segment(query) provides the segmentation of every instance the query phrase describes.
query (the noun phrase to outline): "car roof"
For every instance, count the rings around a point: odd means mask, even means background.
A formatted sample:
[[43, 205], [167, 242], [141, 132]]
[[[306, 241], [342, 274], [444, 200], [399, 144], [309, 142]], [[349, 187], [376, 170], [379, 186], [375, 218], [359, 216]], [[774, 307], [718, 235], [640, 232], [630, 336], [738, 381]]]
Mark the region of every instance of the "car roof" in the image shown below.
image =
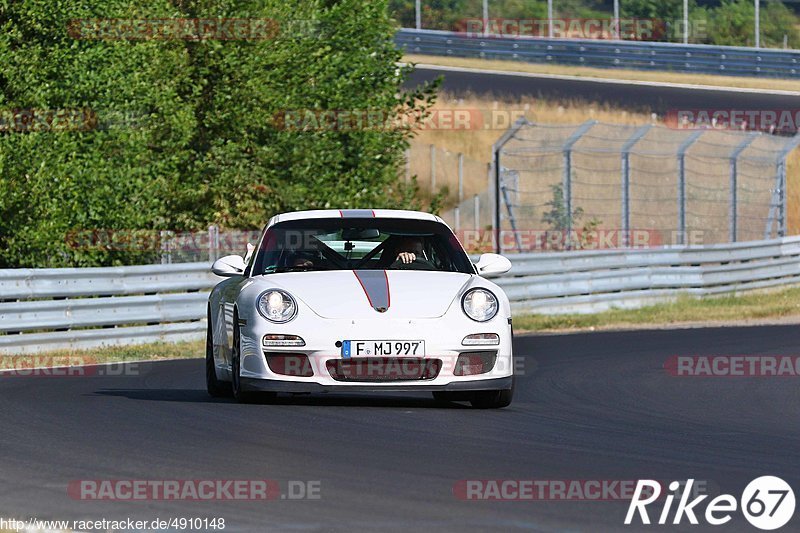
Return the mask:
[[384, 218], [405, 219], [434, 221], [444, 223], [440, 217], [432, 214], [418, 211], [385, 209], [329, 209], [325, 210], [316, 210], [298, 211], [279, 214], [271, 218], [267, 226], [271, 226], [277, 223], [295, 220], [333, 218]]

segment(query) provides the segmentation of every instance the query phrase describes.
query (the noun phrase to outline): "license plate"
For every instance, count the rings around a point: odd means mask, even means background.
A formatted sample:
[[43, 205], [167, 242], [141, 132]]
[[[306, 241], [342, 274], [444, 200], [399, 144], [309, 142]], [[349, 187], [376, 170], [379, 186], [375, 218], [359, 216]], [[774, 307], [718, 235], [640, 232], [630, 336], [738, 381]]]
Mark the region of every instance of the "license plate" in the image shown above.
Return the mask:
[[385, 357], [408, 356], [424, 356], [425, 352], [424, 341], [403, 341], [397, 340], [373, 341], [347, 340], [342, 343], [342, 358], [359, 357]]

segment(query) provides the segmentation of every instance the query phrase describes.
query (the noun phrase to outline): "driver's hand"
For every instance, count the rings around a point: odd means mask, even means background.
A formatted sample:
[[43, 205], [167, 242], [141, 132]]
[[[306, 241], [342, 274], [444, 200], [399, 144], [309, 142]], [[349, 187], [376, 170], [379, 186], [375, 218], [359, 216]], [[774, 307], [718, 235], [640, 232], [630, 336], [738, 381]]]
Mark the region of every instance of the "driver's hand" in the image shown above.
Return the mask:
[[400, 252], [397, 257], [397, 261], [399, 261], [403, 263], [404, 264], [409, 264], [415, 261], [416, 257], [417, 256], [413, 253], [409, 252]]
[[302, 267], [304, 268], [309, 267], [313, 267], [313, 262], [307, 259], [299, 259], [294, 262], [293, 266], [296, 267]]

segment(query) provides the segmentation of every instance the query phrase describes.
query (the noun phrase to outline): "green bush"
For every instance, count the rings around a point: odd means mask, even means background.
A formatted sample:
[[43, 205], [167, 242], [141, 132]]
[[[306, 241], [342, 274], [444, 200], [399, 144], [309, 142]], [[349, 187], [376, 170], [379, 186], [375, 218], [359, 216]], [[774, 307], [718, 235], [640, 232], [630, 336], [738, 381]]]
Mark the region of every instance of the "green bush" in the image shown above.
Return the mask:
[[[431, 104], [434, 87], [406, 94], [399, 89], [409, 70], [395, 66], [401, 56], [392, 43], [395, 26], [383, 1], [227, 0], [145, 0], [134, 3], [127, 0], [0, 0], [0, 109], [91, 109], [98, 125], [86, 131], [44, 131], [0, 134], [0, 267], [113, 265], [153, 260], [154, 251], [111, 250], [98, 246], [76, 246], [69, 236], [89, 230], [196, 230], [215, 222], [229, 228], [259, 228], [277, 211], [322, 207], [385, 207], [414, 206], [414, 190], [399, 184], [396, 174], [412, 131], [405, 129], [295, 131], [283, 129], [272, 119], [287, 110], [374, 110], [388, 117], [402, 110], [419, 115]], [[67, 32], [73, 19], [162, 18], [271, 18], [282, 29], [270, 40], [77, 40]]]
[[[754, 37], [755, 13], [754, 2], [747, 0], [723, 0], [722, 4], [717, 8], [711, 11], [709, 37], [708, 42], [712, 44], [738, 46], [755, 46]], [[800, 45], [800, 34], [797, 29], [800, 22], [796, 14], [782, 3], [776, 0], [770, 0], [762, 5], [760, 22], [761, 32], [761, 45], [765, 47], [782, 47], [784, 36], [787, 36], [788, 45], [793, 48]]]

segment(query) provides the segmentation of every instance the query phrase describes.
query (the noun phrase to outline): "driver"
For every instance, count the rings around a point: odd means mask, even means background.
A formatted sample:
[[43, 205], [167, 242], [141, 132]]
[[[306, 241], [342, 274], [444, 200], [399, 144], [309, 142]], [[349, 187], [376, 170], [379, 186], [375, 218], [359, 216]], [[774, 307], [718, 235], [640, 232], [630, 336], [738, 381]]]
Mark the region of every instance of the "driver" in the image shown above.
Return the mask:
[[399, 262], [403, 264], [409, 264], [414, 262], [417, 258], [424, 259], [423, 252], [423, 244], [421, 239], [417, 237], [402, 237], [396, 244], [394, 248], [397, 255], [394, 262]]
[[292, 267], [313, 268], [315, 265], [311, 258], [309, 253], [300, 251], [294, 251], [290, 256], [289, 265]]

